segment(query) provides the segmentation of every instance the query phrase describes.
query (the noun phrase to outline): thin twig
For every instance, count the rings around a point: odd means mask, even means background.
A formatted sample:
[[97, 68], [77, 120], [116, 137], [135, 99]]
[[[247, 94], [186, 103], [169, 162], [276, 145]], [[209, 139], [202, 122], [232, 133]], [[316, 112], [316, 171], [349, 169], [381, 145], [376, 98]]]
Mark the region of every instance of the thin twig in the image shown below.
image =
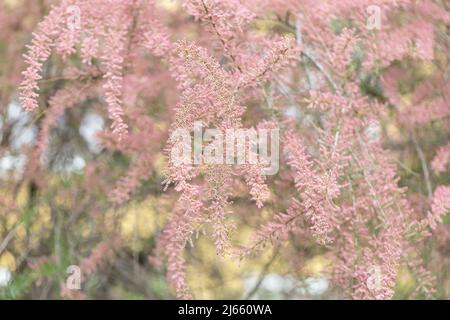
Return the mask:
[[277, 257], [279, 252], [277, 248], [271, 259], [266, 263], [264, 267], [261, 271], [256, 284], [252, 290], [248, 293], [245, 299], [246, 300], [248, 300], [252, 298], [254, 294], [256, 294], [262, 284], [263, 281], [267, 274], [267, 272], [272, 264], [273, 264]]
[[6, 249], [10, 242], [13, 238], [16, 233], [17, 230], [21, 223], [16, 223], [15, 225], [9, 232], [4, 239], [0, 245], [0, 254], [2, 254], [5, 249]]
[[223, 48], [230, 58], [240, 73], [242, 73], [243, 72], [235, 57], [232, 52], [229, 51], [225, 42], [222, 35], [217, 28], [216, 24], [213, 19], [210, 13], [208, 8], [203, 0], [202, 0], [202, 4], [208, 19], [210, 22], [213, 29], [216, 34], [216, 35], [220, 41]]
[[411, 139], [415, 147], [417, 153], [420, 160], [423, 173], [426, 184], [428, 196], [431, 200], [433, 194], [432, 189], [432, 185], [430, 177], [429, 171], [424, 153], [418, 142], [417, 138], [413, 129], [410, 132]]
[[323, 65], [314, 58], [312, 53], [308, 51], [305, 48], [301, 50], [301, 55], [302, 55], [308, 58], [317, 68], [325, 77], [327, 81], [332, 87], [333, 91], [339, 93], [339, 89], [337, 84], [336, 83], [332, 78], [326, 71]]

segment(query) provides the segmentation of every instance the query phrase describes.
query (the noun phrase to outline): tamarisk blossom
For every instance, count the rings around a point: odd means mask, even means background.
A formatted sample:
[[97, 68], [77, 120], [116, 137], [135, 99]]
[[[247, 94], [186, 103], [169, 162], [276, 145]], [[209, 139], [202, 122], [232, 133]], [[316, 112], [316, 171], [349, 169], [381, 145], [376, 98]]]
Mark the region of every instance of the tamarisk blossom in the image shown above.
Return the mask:
[[54, 45], [54, 40], [60, 33], [60, 26], [64, 21], [64, 7], [55, 7], [49, 14], [38, 26], [33, 38], [32, 44], [27, 47], [29, 51], [24, 57], [28, 67], [23, 73], [24, 78], [20, 86], [20, 99], [25, 110], [30, 112], [35, 110], [38, 106], [37, 98], [40, 96], [36, 91], [39, 89], [38, 82], [42, 77], [41, 73], [43, 68], [43, 64], [48, 58]]
[[[122, 98], [123, 90], [123, 69], [131, 53], [128, 38], [134, 39], [131, 45], [147, 48], [160, 57], [169, 49], [167, 29], [162, 27], [156, 17], [154, 1], [140, 1], [136, 2], [131, 0], [119, 1], [98, 1], [95, 5], [83, 0], [64, 0], [58, 5], [53, 7], [47, 16], [39, 25], [37, 30], [33, 35], [33, 39], [24, 58], [29, 67], [23, 72], [24, 79], [19, 89], [19, 96], [25, 110], [34, 111], [38, 106], [38, 98], [39, 82], [42, 78], [44, 63], [50, 56], [53, 50], [64, 59], [76, 52], [76, 47], [80, 46], [82, 62], [87, 65], [92, 65], [93, 58], [100, 61], [104, 80], [102, 86], [113, 133], [120, 140], [124, 138], [128, 131], [128, 126], [123, 119], [124, 115]], [[80, 28], [72, 28], [68, 26], [73, 13], [69, 8], [78, 7]]]
[[[189, 164], [177, 165], [170, 156], [171, 150], [177, 142], [169, 139], [166, 149], [169, 156], [169, 166], [167, 183], [174, 183], [176, 191], [181, 192], [175, 211], [158, 241], [158, 247], [167, 247], [168, 279], [174, 286], [180, 298], [190, 298], [188, 291], [185, 277], [183, 253], [186, 243], [190, 241], [196, 225], [202, 225], [212, 221], [214, 226], [213, 237], [219, 254], [224, 254], [228, 247], [226, 225], [225, 220], [227, 213], [225, 208], [228, 204], [228, 191], [231, 174], [230, 168], [222, 166], [221, 168], [195, 167]], [[179, 82], [179, 86], [183, 91], [177, 105], [175, 121], [172, 125], [172, 131], [180, 128], [192, 132], [194, 128], [194, 122], [201, 120], [206, 125], [214, 124], [221, 128], [236, 127], [239, 123], [243, 108], [234, 102], [231, 79], [227, 72], [213, 59], [209, 56], [204, 48], [199, 47], [192, 43], [180, 42], [175, 45], [180, 63], [174, 71], [175, 77]], [[199, 174], [203, 168], [205, 175], [206, 185], [202, 187], [190, 181]], [[208, 211], [209, 215], [199, 215], [204, 210]], [[201, 189], [204, 196], [199, 198]]]
[[[118, 205], [122, 205], [131, 198], [141, 185], [141, 183], [151, 176], [155, 161], [155, 155], [160, 146], [154, 141], [160, 141], [162, 133], [157, 129], [153, 120], [148, 116], [144, 114], [137, 108], [129, 107], [127, 110], [127, 116], [132, 120], [135, 125], [120, 145], [109, 145], [108, 147], [111, 149], [121, 150], [123, 153], [132, 157], [132, 161], [128, 172], [117, 181], [115, 185], [108, 193], [109, 200]], [[107, 139], [107, 134], [103, 133], [103, 139]], [[146, 139], [141, 138], [142, 133], [146, 135]]]
[[192, 243], [194, 235], [202, 229], [204, 221], [204, 217], [200, 214], [204, 208], [204, 204], [201, 200], [202, 189], [198, 186], [192, 185], [184, 186], [184, 191], [179, 198], [171, 216], [168, 222], [163, 229], [160, 236], [153, 256], [151, 257], [150, 262], [160, 267], [166, 257], [168, 266], [167, 273], [168, 280], [175, 289], [178, 297], [184, 299], [192, 299], [192, 294], [189, 289], [186, 278], [186, 270], [184, 253], [187, 243]]
[[332, 48], [329, 55], [328, 59], [332, 64], [332, 70], [343, 75], [351, 62], [353, 57], [353, 53], [355, 49], [358, 39], [356, 35], [354, 30], [345, 28], [339, 35], [336, 39]]
[[293, 39], [286, 38], [274, 39], [270, 45], [268, 52], [261, 57], [251, 60], [247, 64], [240, 81], [239, 87], [245, 87], [250, 85], [254, 86], [268, 79], [274, 73], [281, 70], [290, 64], [298, 54], [298, 48], [294, 47]]
[[104, 265], [111, 257], [113, 255], [119, 244], [118, 240], [113, 240], [111, 241], [105, 241], [98, 244], [92, 251], [89, 256], [81, 261], [79, 265], [82, 272], [82, 277], [85, 281], [89, 275], [96, 271]]
[[[83, 259], [79, 263], [79, 268], [81, 277], [80, 281], [83, 282], [87, 281], [88, 277], [105, 266], [109, 260], [113, 258], [116, 250], [120, 247], [120, 241], [116, 240], [106, 240], [96, 245], [91, 252], [89, 256]], [[60, 288], [60, 294], [62, 298], [82, 300], [87, 299], [86, 293], [80, 290], [75, 290], [68, 288], [65, 283], [61, 283]]]
[[235, 0], [226, 1], [214, 0], [187, 0], [182, 2], [182, 5], [191, 16], [205, 24], [214, 40], [219, 42], [219, 46], [223, 49], [225, 55], [232, 63], [231, 67], [239, 72], [242, 72], [241, 65], [240, 56], [242, 52], [239, 47], [241, 41], [246, 41], [243, 36], [244, 32], [252, 21], [256, 18], [255, 14], [246, 4], [241, 1]]
[[296, 190], [299, 192], [300, 204], [301, 210], [305, 216], [306, 220], [310, 222], [312, 233], [318, 242], [322, 244], [326, 244], [332, 241], [329, 234], [332, 232], [334, 223], [334, 215], [336, 211], [336, 206], [332, 204], [333, 199], [339, 196], [339, 188], [327, 175], [323, 176], [316, 173], [311, 160], [306, 151], [305, 147], [301, 145], [300, 137], [292, 133], [288, 133], [285, 137], [285, 150], [287, 157], [287, 163], [292, 168]]
[[423, 125], [424, 124], [450, 116], [450, 108], [448, 108], [447, 102], [442, 98], [436, 98], [436, 99], [425, 101], [411, 106], [404, 111], [399, 113], [399, 121], [406, 126], [410, 127]]
[[256, 233], [253, 234], [249, 245], [238, 249], [236, 253], [239, 257], [244, 257], [257, 254], [269, 245], [276, 245], [287, 240], [289, 232], [298, 229], [302, 223], [303, 217], [302, 207], [299, 200], [293, 197], [290, 207], [284, 212], [279, 212], [268, 222], [259, 227]]
[[432, 201], [431, 206], [431, 211], [428, 213], [427, 218], [429, 224], [432, 229], [435, 229], [440, 222], [442, 222], [442, 217], [450, 211], [450, 186], [438, 186], [434, 192]]
[[425, 60], [431, 60], [433, 57], [433, 38], [434, 36], [432, 24], [423, 20], [418, 20], [400, 28], [396, 29], [389, 33], [383, 33], [379, 35], [377, 41], [372, 44], [372, 46], [379, 46], [376, 48], [371, 48], [368, 55], [368, 58], [365, 63], [365, 67], [372, 67], [377, 63], [386, 66], [396, 60], [399, 60], [408, 55], [417, 58]]
[[448, 165], [450, 162], [450, 144], [446, 144], [448, 145], [442, 146], [438, 149], [436, 154], [431, 163], [431, 166], [435, 173], [438, 174], [445, 172], [448, 167]]
[[228, 42], [235, 35], [235, 31], [238, 30], [242, 32], [245, 27], [255, 18], [255, 14], [243, 3], [237, 0], [224, 1], [214, 0], [188, 0], [181, 3], [189, 14], [193, 16], [197, 19], [202, 20], [208, 23], [212, 33], [219, 37], [220, 42], [222, 40], [225, 46]]
[[51, 129], [56, 125], [58, 120], [63, 116], [65, 111], [69, 108], [75, 107], [77, 103], [84, 102], [90, 95], [94, 95], [96, 93], [92, 89], [92, 85], [88, 84], [83, 85], [78, 85], [61, 89], [49, 100], [49, 107], [47, 110], [47, 115], [43, 120], [40, 127], [39, 135], [37, 139], [37, 145], [35, 150], [35, 154], [38, 159], [41, 159], [48, 147], [51, 136]]
[[111, 16], [109, 29], [106, 34], [106, 41], [108, 48], [104, 53], [102, 57], [105, 64], [106, 73], [104, 77], [106, 81], [103, 87], [105, 90], [105, 99], [108, 106], [108, 112], [109, 116], [112, 121], [111, 127], [115, 135], [116, 133], [119, 139], [123, 139], [129, 127], [124, 123], [123, 118], [124, 113], [122, 107], [121, 94], [122, 96], [122, 81], [123, 83], [122, 69], [124, 62], [124, 55], [126, 35], [127, 30], [130, 26], [131, 20], [127, 19], [125, 20], [115, 14]]
[[[291, 169], [298, 195], [291, 202], [291, 207], [284, 213], [278, 214], [257, 232], [249, 248], [261, 249], [268, 241], [279, 242], [288, 232], [305, 223], [316, 241], [330, 250], [334, 262], [333, 281], [355, 299], [387, 299], [392, 297], [398, 271], [401, 266], [404, 252], [414, 251], [406, 237], [407, 226], [417, 222], [409, 204], [404, 196], [405, 190], [399, 187], [395, 164], [390, 161], [387, 153], [376, 140], [368, 140], [364, 133], [369, 123], [381, 117], [384, 106], [361, 95], [357, 82], [357, 74], [349, 68], [357, 42], [370, 45], [370, 37], [366, 34], [356, 34], [354, 30], [345, 29], [340, 32], [340, 40], [337, 44], [331, 29], [319, 24], [307, 24], [304, 40], [323, 48], [323, 53], [315, 53], [309, 57], [330, 87], [320, 86], [319, 90], [310, 91], [309, 110], [321, 113], [313, 139], [309, 140], [307, 135], [289, 132], [285, 134], [287, 163]], [[324, 15], [341, 10], [352, 12], [343, 6], [336, 10], [332, 9], [329, 2], [319, 2]], [[419, 52], [420, 58], [429, 59], [431, 54], [424, 43], [424, 50]], [[378, 270], [376, 285], [372, 286], [374, 278], [371, 270]], [[245, 249], [244, 254], [250, 254], [253, 249]], [[410, 47], [399, 50], [403, 55]], [[335, 81], [341, 77], [345, 77], [345, 81]], [[359, 20], [363, 16], [354, 16]], [[325, 63], [317, 62], [321, 58]], [[310, 141], [319, 143], [306, 144]], [[305, 145], [311, 146], [309, 151]]]
[[[170, 138], [166, 147], [169, 157], [169, 163], [167, 184], [174, 183], [176, 191], [181, 193], [177, 213], [171, 219], [177, 219], [168, 225], [177, 225], [178, 221], [184, 221], [186, 233], [171, 240], [177, 242], [169, 247], [177, 251], [168, 253], [168, 276], [170, 281], [175, 283], [178, 296], [187, 298], [184, 276], [184, 261], [178, 257], [193, 231], [193, 224], [212, 225], [212, 236], [218, 255], [224, 255], [230, 252], [229, 235], [234, 228], [227, 218], [231, 213], [229, 209], [233, 183], [237, 174], [242, 175], [249, 188], [252, 197], [258, 207], [262, 207], [269, 194], [265, 181], [261, 174], [261, 164], [246, 164], [235, 168], [231, 165], [204, 165], [195, 166], [188, 164], [176, 165], [170, 155], [170, 150], [178, 143]], [[277, 70], [285, 65], [291, 51], [291, 41], [283, 40], [275, 43], [274, 49], [263, 60], [262, 69], [250, 69], [244, 72], [246, 78], [236, 85], [234, 75], [226, 70], [203, 48], [191, 42], [181, 41], [174, 46], [178, 56], [173, 58], [173, 66], [172, 71], [182, 93], [176, 107], [176, 112], [171, 131], [182, 129], [195, 134], [194, 123], [200, 120], [205, 127], [213, 126], [220, 130], [237, 129], [242, 127], [241, 117], [246, 109], [239, 102], [239, 93], [245, 87], [254, 86], [256, 82], [267, 80], [273, 70]], [[201, 189], [203, 194], [198, 203], [186, 204], [187, 199], [192, 202], [192, 191]], [[192, 214], [199, 215], [200, 209], [206, 214], [195, 219], [186, 218]], [[194, 178], [201, 174], [205, 177], [203, 182], [194, 182]], [[208, 15], [200, 17], [212, 23]], [[235, 64], [237, 60], [232, 59], [230, 63]], [[192, 212], [191, 207], [195, 208]]]

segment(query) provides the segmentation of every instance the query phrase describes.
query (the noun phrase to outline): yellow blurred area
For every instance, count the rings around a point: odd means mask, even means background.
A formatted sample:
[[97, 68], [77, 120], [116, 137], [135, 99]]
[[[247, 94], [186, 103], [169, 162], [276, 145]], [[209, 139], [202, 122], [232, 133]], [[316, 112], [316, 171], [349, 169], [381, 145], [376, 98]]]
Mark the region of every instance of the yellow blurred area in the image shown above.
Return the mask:
[[254, 24], [256, 29], [260, 32], [263, 33], [269, 33], [270, 31], [278, 26], [279, 26], [279, 22], [272, 20], [267, 19], [263, 20], [256, 20]]
[[401, 142], [403, 138], [402, 133], [394, 122], [390, 121], [386, 123], [385, 127], [386, 133], [390, 140], [397, 142]]
[[400, 96], [400, 104], [399, 109], [402, 111], [406, 110], [406, 108], [410, 106], [412, 103], [412, 95], [410, 94], [404, 94]]
[[436, 67], [433, 63], [429, 62], [426, 62], [418, 64], [418, 70], [417, 70], [419, 75], [424, 77], [428, 77], [434, 74]]
[[408, 268], [402, 267], [404, 268], [400, 268], [400, 269], [397, 276], [397, 286], [400, 291], [405, 292], [411, 292], [414, 288], [415, 284], [415, 280]]
[[[248, 273], [252, 272], [259, 272], [263, 266], [269, 262], [273, 254], [272, 250], [266, 250], [256, 258], [247, 258], [241, 261], [236, 258], [226, 257], [217, 257], [215, 247], [211, 239], [202, 236], [195, 244], [192, 254], [194, 257], [190, 259], [187, 268], [188, 282], [193, 292], [194, 296], [198, 299], [215, 299], [240, 298], [242, 294], [244, 286], [243, 280]], [[277, 267], [275, 262], [270, 270], [277, 271]]]
[[5, 267], [12, 271], [14, 271], [16, 267], [16, 260], [14, 256], [8, 251], [7, 251], [0, 255], [0, 267]]
[[[288, 272], [291, 266], [292, 257], [288, 255], [278, 254], [276, 249], [270, 245], [260, 253], [254, 256], [248, 256], [241, 260], [239, 258], [230, 256], [222, 257], [217, 256], [215, 247], [212, 239], [202, 235], [195, 243], [194, 247], [186, 250], [191, 254], [187, 255], [187, 271], [188, 283], [195, 297], [199, 299], [238, 299], [243, 298], [244, 286], [244, 282], [246, 278], [251, 278], [262, 273], [266, 275], [271, 274], [277, 274], [282, 276]], [[315, 276], [319, 277], [328, 275], [331, 267], [331, 261], [323, 255], [316, 255], [301, 261], [303, 265], [301, 276]], [[255, 229], [245, 224], [239, 227], [234, 233], [232, 238], [234, 245], [239, 245], [248, 244], [252, 235], [254, 235]], [[263, 220], [269, 220], [274, 214], [273, 210], [265, 208], [258, 212]], [[289, 244], [284, 244], [282, 251], [289, 252], [296, 252]]]
[[175, 0], [158, 0], [157, 3], [157, 5], [171, 13], [176, 12], [180, 7], [179, 2]]
[[167, 166], [165, 157], [162, 153], [158, 153], [155, 158], [154, 166], [155, 170], [158, 174], [163, 174], [164, 171]]
[[29, 196], [29, 192], [27, 184], [23, 184], [19, 189], [16, 199], [16, 205], [20, 207], [24, 207], [28, 202]]
[[122, 237], [125, 241], [125, 246], [135, 251], [141, 251], [147, 239], [154, 235], [154, 233], [162, 227], [168, 213], [171, 208], [171, 203], [164, 197], [149, 197], [139, 202], [132, 202], [118, 209], [110, 209], [105, 214], [105, 221], [107, 230], [111, 232], [114, 230], [119, 231]]
[[10, 8], [14, 8], [18, 3], [18, 1], [16, 0], [2, 0], [5, 5]]
[[[29, 199], [29, 195], [26, 187], [21, 187], [17, 194], [16, 199], [12, 199], [11, 192], [5, 192], [5, 197], [19, 207], [16, 213], [1, 213], [4, 225], [0, 232], [1, 240], [5, 237], [7, 233], [14, 229], [14, 234], [12, 239], [8, 246], [12, 250], [3, 253], [0, 261], [11, 269], [15, 268], [14, 262], [15, 260], [14, 255], [10, 252], [14, 252], [19, 256], [26, 253], [26, 245], [30, 248], [35, 248], [45, 239], [49, 237], [54, 224], [52, 218], [52, 214], [50, 206], [45, 203], [40, 203], [36, 204], [33, 211], [26, 210]], [[137, 251], [141, 250], [147, 239], [154, 235], [155, 231], [161, 228], [167, 215], [171, 208], [172, 204], [164, 197], [149, 197], [140, 202], [134, 201], [118, 209], [111, 209], [106, 212], [104, 219], [108, 231], [119, 230], [125, 242], [125, 246]], [[53, 200], [56, 208], [61, 212], [70, 211], [73, 200], [62, 192], [59, 192]], [[91, 225], [86, 221], [82, 220], [80, 223], [72, 227], [78, 229], [77, 233], [81, 239], [88, 239], [91, 233]], [[28, 221], [28, 235], [27, 232], [26, 221]]]
[[309, 276], [322, 276], [326, 275], [330, 272], [332, 264], [332, 261], [324, 256], [325, 255], [316, 255], [310, 259], [305, 261], [305, 264], [302, 271], [303, 271], [304, 275]]

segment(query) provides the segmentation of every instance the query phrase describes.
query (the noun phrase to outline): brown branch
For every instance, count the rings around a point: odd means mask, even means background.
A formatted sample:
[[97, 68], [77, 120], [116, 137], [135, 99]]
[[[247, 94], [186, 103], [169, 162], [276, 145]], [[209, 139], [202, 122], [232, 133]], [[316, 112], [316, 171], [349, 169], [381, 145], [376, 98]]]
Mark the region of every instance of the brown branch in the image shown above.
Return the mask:
[[411, 139], [414, 145], [420, 161], [427, 189], [428, 196], [431, 200], [433, 194], [432, 189], [432, 184], [431, 182], [429, 170], [427, 165], [426, 158], [422, 149], [418, 141], [415, 133], [412, 129], [410, 132]]
[[237, 62], [235, 56], [228, 50], [224, 39], [223, 38], [210, 14], [209, 10], [204, 1], [202, 0], [202, 4], [206, 15], [211, 24], [211, 25], [220, 41], [223, 48], [234, 64], [239, 71], [239, 72], [243, 73], [243, 72], [240, 66]]
[[250, 290], [245, 299], [245, 300], [249, 300], [250, 299], [256, 294], [263, 282], [271, 265], [273, 264], [276, 259], [278, 255], [279, 251], [277, 248], [272, 257], [265, 265], [261, 271], [257, 282], [253, 288], [254, 289]]

